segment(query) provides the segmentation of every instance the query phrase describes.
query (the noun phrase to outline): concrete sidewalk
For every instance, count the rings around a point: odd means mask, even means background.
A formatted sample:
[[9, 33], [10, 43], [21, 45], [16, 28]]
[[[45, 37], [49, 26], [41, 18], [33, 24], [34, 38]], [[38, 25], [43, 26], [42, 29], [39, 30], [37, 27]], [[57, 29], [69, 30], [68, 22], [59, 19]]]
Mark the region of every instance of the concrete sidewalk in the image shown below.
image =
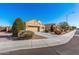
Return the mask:
[[[64, 44], [70, 41], [76, 31], [76, 30], [72, 31], [68, 33], [63, 35], [50, 35], [50, 36], [48, 35], [48, 36], [45, 34], [45, 35], [41, 34], [42, 35], [45, 36], [46, 35], [48, 37], [48, 39], [39, 39], [39, 40], [20, 40], [20, 41], [9, 41], [9, 42], [7, 41], [7, 42], [0, 42], [0, 53], [4, 53], [9, 51], [19, 50], [19, 49], [32, 49], [32, 48], [42, 48], [42, 47], [56, 46], [56, 45], [61, 45], [61, 44]], [[49, 37], [48, 36], [49, 36]]]

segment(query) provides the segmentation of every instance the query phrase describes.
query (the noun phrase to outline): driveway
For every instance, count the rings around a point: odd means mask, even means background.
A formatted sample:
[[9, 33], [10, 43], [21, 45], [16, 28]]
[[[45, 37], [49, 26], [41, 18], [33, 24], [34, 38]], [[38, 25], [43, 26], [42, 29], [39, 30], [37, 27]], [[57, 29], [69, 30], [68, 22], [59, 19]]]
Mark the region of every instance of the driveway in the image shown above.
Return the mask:
[[[19, 54], [23, 55], [25, 54], [26, 55], [64, 55], [64, 54], [68, 55], [75, 54], [79, 54], [79, 39], [78, 41], [79, 37], [78, 34], [79, 36], [79, 30], [78, 28], [74, 36], [68, 43], [56, 46], [46, 47], [42, 48], [28, 49], [23, 49], [9, 52], [3, 53], [0, 54], [7, 55], [21, 55]], [[21, 43], [22, 43], [22, 42], [21, 41]], [[23, 41], [23, 43], [24, 43], [24, 42]]]

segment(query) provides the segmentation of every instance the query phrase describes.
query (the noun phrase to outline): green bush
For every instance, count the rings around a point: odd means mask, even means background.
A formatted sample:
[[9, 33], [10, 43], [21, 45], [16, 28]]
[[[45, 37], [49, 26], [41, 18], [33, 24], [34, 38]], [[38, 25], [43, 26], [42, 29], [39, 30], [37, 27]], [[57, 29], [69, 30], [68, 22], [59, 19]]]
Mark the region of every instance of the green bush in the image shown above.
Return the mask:
[[21, 31], [18, 33], [18, 37], [24, 39], [30, 39], [34, 36], [34, 32], [30, 31]]

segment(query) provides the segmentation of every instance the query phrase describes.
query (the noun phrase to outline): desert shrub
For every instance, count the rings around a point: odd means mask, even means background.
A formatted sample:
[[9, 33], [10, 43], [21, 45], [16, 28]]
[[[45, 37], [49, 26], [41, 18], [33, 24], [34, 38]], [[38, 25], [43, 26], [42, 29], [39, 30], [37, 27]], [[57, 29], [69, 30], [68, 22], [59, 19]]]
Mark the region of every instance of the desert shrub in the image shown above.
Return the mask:
[[24, 39], [30, 39], [34, 36], [34, 32], [30, 31], [23, 31], [25, 30], [21, 31], [18, 33], [18, 37]]
[[61, 30], [57, 29], [53, 32], [56, 32], [54, 33], [58, 35], [62, 33]]
[[58, 35], [62, 33], [62, 29], [60, 27], [57, 27], [54, 29], [54, 33]]

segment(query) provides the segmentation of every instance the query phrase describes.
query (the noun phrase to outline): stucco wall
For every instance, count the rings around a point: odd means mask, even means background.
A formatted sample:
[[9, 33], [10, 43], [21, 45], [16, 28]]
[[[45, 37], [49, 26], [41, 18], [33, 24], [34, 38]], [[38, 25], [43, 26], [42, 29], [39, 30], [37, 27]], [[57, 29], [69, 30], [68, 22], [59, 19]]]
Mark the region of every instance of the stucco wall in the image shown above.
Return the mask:
[[[34, 20], [26, 22], [26, 30], [34, 31], [38, 31], [38, 27], [39, 29], [39, 31], [44, 31], [45, 29], [45, 25], [38, 23], [38, 21]], [[33, 26], [33, 27], [32, 28], [32, 26]], [[35, 26], [35, 27], [34, 28], [34, 26]]]

